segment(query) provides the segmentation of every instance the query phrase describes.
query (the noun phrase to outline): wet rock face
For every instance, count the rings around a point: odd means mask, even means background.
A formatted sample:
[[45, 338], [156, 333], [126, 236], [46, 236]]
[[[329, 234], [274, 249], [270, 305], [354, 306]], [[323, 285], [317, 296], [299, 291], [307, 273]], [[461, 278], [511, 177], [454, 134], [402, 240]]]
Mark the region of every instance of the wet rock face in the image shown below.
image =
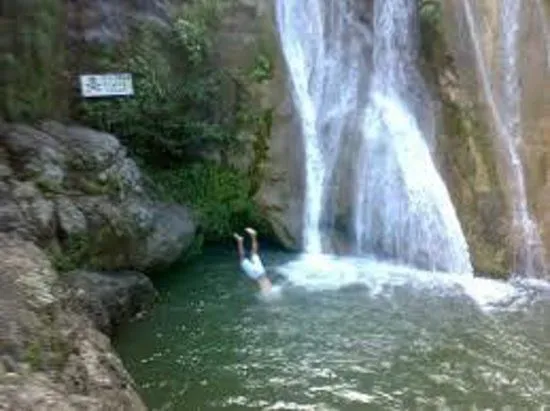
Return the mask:
[[452, 199], [468, 244], [473, 266], [477, 272], [498, 277], [507, 277], [511, 269], [511, 256], [507, 238], [510, 228], [507, 217], [507, 201], [500, 177], [497, 170], [499, 160], [494, 154], [491, 141], [491, 135], [477, 118], [473, 103], [460, 85], [460, 80], [452, 63], [448, 62], [447, 67], [438, 67], [438, 73], [435, 80], [440, 104], [437, 114], [439, 118], [439, 128], [437, 132], [437, 142], [436, 159]]
[[62, 247], [69, 240], [77, 238], [85, 247], [93, 264], [104, 269], [124, 269], [151, 270], [164, 267], [175, 261], [193, 242], [197, 225], [189, 209], [181, 206], [163, 204], [152, 200], [146, 193], [140, 171], [133, 160], [128, 157], [125, 147], [112, 135], [81, 127], [67, 126], [54, 122], [44, 122], [37, 128], [24, 125], [5, 124], [0, 127], [0, 173], [0, 191], [4, 194], [0, 200], [0, 231], [16, 233], [43, 246], [59, 243]]
[[[451, 112], [444, 131], [442, 158], [447, 158], [452, 175], [449, 182], [459, 215], [467, 234], [476, 267], [483, 271], [504, 273], [513, 271], [533, 276], [546, 276], [548, 271], [544, 266], [544, 255], [548, 261], [550, 247], [548, 202], [550, 187], [547, 183], [550, 170], [547, 165], [549, 158], [548, 144], [550, 135], [550, 82], [547, 40], [544, 27], [548, 27], [550, 16], [539, 1], [534, 2], [531, 9], [520, 8], [517, 15], [503, 2], [478, 1], [470, 2], [471, 16], [466, 15], [463, 1], [442, 2], [444, 40], [441, 44], [444, 60], [438, 64], [440, 89], [447, 98], [443, 102], [443, 109]], [[529, 218], [518, 218], [517, 212], [519, 208], [528, 210]], [[510, 93], [510, 88], [516, 81], [518, 88]], [[515, 142], [509, 145], [510, 135]], [[452, 59], [453, 71], [448, 67]], [[513, 151], [520, 161], [513, 159]], [[474, 39], [470, 30], [476, 31]], [[535, 224], [524, 221], [531, 219]], [[459, 121], [462, 116], [467, 121]], [[504, 37], [510, 40], [505, 44]]]
[[243, 130], [239, 137], [242, 143], [238, 150], [226, 154], [228, 163], [237, 168], [249, 172], [258, 189], [253, 199], [270, 225], [271, 230], [279, 242], [288, 248], [297, 248], [301, 245], [304, 187], [303, 146], [300, 134], [300, 125], [293, 106], [286, 70], [286, 64], [280, 50], [275, 13], [275, 1], [251, 0], [237, 0], [229, 3], [223, 15], [215, 45], [216, 64], [226, 68], [235, 69], [247, 74], [253, 71], [260, 58], [269, 62], [269, 71], [262, 80], [247, 79], [248, 86], [247, 103], [262, 119], [260, 130]]
[[[108, 338], [95, 329], [93, 322], [84, 315], [75, 313], [71, 308], [71, 293], [64, 292], [57, 275], [44, 253], [33, 244], [13, 234], [0, 233], [0, 337], [0, 410], [73, 410], [96, 409], [144, 410], [145, 406], [133, 388], [134, 384], [117, 355], [113, 352]], [[150, 296], [149, 289], [141, 277], [127, 275], [125, 282], [120, 280], [115, 288], [118, 299], [110, 295], [118, 304], [117, 309], [128, 314], [142, 303], [131, 303], [120, 295], [130, 295], [137, 287], [143, 291], [132, 298]], [[149, 297], [140, 299], [145, 302]]]

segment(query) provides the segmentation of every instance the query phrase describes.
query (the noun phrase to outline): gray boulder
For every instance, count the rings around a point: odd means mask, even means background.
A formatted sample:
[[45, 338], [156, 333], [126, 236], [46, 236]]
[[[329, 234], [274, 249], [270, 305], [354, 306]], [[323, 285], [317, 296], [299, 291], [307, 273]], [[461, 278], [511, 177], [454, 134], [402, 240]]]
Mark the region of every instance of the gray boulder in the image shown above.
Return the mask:
[[73, 310], [84, 314], [90, 318], [98, 329], [108, 335], [112, 334], [116, 327], [130, 320], [136, 315], [149, 309], [152, 305], [157, 294], [149, 278], [141, 273], [132, 271], [114, 272], [91, 272], [78, 270], [66, 274], [64, 278], [70, 294], [69, 303]]
[[[57, 274], [42, 251], [33, 244], [12, 234], [0, 233], [0, 330], [0, 410], [105, 410], [109, 409], [126, 410], [146, 410], [134, 387], [134, 383], [111, 346], [109, 339], [93, 327], [93, 323], [87, 317], [72, 310], [66, 299]], [[134, 290], [140, 296], [139, 303], [129, 298], [120, 298], [119, 294], [107, 296], [120, 304], [115, 307], [124, 313], [140, 308], [150, 293], [149, 284], [140, 276], [129, 289]], [[121, 287], [114, 288], [120, 292]]]
[[184, 207], [174, 205], [156, 204], [153, 209], [151, 229], [146, 237], [146, 241], [142, 244], [143, 248], [140, 252], [136, 252], [133, 256], [136, 267], [144, 270], [150, 268], [164, 268], [173, 262], [192, 245], [195, 237], [196, 225], [189, 210]]
[[135, 269], [141, 271], [155, 270], [170, 265], [193, 243], [196, 229], [195, 219], [189, 210], [182, 206], [165, 204], [153, 201], [146, 192], [141, 173], [135, 162], [128, 156], [126, 148], [112, 135], [87, 128], [48, 121], [40, 124], [37, 128], [24, 125], [1, 123], [0, 132], [0, 231], [14, 231], [42, 246], [59, 245], [63, 248], [73, 250], [77, 242], [79, 257], [88, 260], [76, 262], [107, 270]]

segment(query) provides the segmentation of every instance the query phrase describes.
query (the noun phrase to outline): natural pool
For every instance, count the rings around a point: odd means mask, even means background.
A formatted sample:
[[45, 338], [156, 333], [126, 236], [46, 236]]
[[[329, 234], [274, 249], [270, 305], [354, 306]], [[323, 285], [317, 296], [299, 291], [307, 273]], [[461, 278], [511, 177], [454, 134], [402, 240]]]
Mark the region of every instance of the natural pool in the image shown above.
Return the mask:
[[161, 301], [149, 316], [122, 329], [115, 345], [138, 385], [138, 389], [152, 410], [285, 410], [534, 409], [550, 402], [550, 287], [539, 282], [508, 284], [456, 275], [425, 273], [363, 260], [328, 258], [303, 260], [298, 256], [275, 252], [264, 252], [265, 264], [287, 276], [278, 295], [267, 300], [258, 297], [252, 284], [240, 275], [233, 250], [212, 249], [192, 265], [164, 276], [156, 284], [162, 296]]

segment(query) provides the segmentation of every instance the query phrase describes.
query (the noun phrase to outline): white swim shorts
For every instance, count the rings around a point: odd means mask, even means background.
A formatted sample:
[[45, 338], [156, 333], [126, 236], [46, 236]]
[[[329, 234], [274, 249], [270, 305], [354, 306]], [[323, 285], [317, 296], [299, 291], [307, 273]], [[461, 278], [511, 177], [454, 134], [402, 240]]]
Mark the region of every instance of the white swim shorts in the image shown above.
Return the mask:
[[242, 260], [241, 265], [242, 270], [244, 271], [247, 276], [254, 280], [256, 280], [267, 273], [260, 258], [258, 254], [252, 254], [250, 258], [246, 258]]

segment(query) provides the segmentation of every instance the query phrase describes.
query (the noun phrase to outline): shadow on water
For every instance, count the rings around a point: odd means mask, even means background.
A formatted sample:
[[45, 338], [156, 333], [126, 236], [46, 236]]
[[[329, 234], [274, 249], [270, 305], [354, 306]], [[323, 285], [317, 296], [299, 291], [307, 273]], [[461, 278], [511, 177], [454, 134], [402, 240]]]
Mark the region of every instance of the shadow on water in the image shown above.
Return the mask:
[[162, 298], [150, 316], [125, 326], [115, 344], [146, 402], [152, 409], [175, 410], [281, 410], [313, 410], [416, 409], [424, 407], [471, 407], [500, 409], [505, 405], [523, 409], [550, 402], [550, 317], [545, 314], [550, 306], [544, 293], [532, 293], [518, 305], [516, 300], [501, 309], [489, 309], [479, 303], [482, 288], [493, 295], [498, 288], [495, 282], [459, 282], [464, 288], [438, 281], [423, 280], [392, 272], [396, 282], [370, 266], [362, 283], [337, 271], [338, 266], [323, 262], [326, 270], [334, 275], [334, 282], [319, 283], [306, 276], [306, 266], [292, 266], [297, 256], [265, 249], [263, 256], [267, 269], [294, 267], [288, 278], [296, 283], [284, 282], [279, 298], [267, 300], [259, 298], [254, 285], [240, 273], [233, 248], [213, 248], [184, 269], [177, 269], [155, 280]]

